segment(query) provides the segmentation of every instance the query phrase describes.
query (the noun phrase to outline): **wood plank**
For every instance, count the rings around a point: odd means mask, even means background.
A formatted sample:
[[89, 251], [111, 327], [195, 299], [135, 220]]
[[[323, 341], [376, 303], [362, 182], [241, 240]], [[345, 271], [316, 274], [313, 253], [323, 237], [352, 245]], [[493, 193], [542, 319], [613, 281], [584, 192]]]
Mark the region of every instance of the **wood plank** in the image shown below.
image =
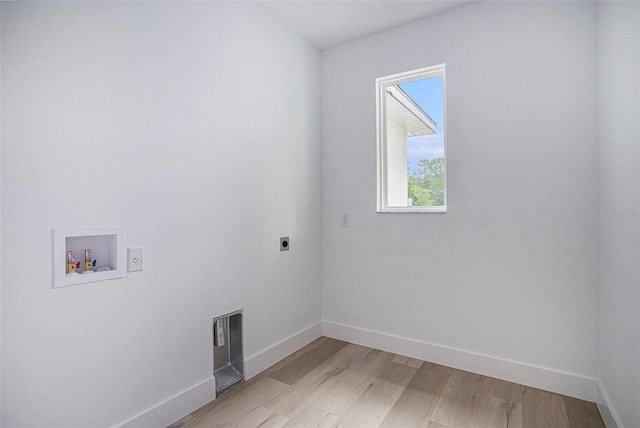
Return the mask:
[[482, 394], [479, 400], [479, 404], [474, 411], [473, 416], [473, 421], [470, 428], [480, 428], [491, 427], [498, 428], [502, 427], [507, 428], [522, 428], [522, 405], [511, 401], [507, 401], [500, 398]]
[[314, 406], [303, 406], [296, 414], [291, 417], [289, 421], [284, 427], [289, 428], [303, 427], [310, 428], [329, 428], [335, 426], [338, 421], [338, 417]]
[[268, 375], [278, 370], [283, 366], [289, 363], [295, 359], [309, 352], [314, 352], [318, 349], [323, 346], [327, 343], [336, 339], [329, 338], [324, 336], [317, 339], [279, 361], [259, 374], [260, 375]]
[[510, 427], [520, 428], [523, 426], [523, 421], [522, 404], [510, 401], [506, 403], [510, 403], [513, 407], [508, 411], [508, 415], [506, 427], [512, 428]]
[[414, 427], [425, 426], [428, 422], [429, 417], [437, 404], [441, 391], [445, 386], [451, 371], [449, 368], [432, 363], [424, 362], [413, 377], [408, 385], [380, 425], [382, 427]]
[[272, 411], [262, 406], [255, 409], [248, 414], [233, 425], [233, 427], [239, 427], [237, 428], [248, 427], [275, 428], [282, 428], [289, 420], [285, 416], [274, 414]]
[[343, 414], [351, 404], [355, 402], [367, 388], [374, 379], [378, 376], [393, 357], [393, 354], [387, 353], [383, 351], [375, 350], [369, 348], [369, 352], [362, 354], [360, 359], [354, 359], [345, 370], [342, 370], [326, 382], [323, 383], [313, 390], [301, 403], [303, 405], [313, 405], [322, 409], [327, 412], [338, 416]]
[[299, 380], [329, 358], [345, 347], [349, 343], [333, 339], [329, 339], [315, 347], [312, 351], [304, 353], [281, 367], [276, 371], [269, 373], [269, 377], [284, 383], [291, 385]]
[[483, 376], [483, 390], [486, 394], [509, 401], [522, 404], [522, 397], [526, 388], [522, 385], [494, 378]]
[[226, 401], [233, 400], [236, 395], [243, 394], [245, 390], [253, 388], [253, 385], [259, 382], [266, 377], [266, 371], [260, 373], [249, 380], [242, 382], [239, 384], [219, 395], [212, 401], [193, 412], [191, 415], [197, 419], [199, 419], [204, 415], [216, 408], [223, 405]]
[[208, 427], [231, 426], [256, 409], [262, 406], [268, 401], [289, 387], [288, 385], [268, 377], [265, 377], [239, 393], [232, 396], [234, 399], [227, 399], [219, 405], [211, 408], [209, 411], [199, 416], [196, 423], [187, 425], [188, 428], [203, 427]]
[[426, 427], [427, 428], [452, 428], [438, 423], [437, 422], [429, 421], [429, 422]]
[[295, 383], [287, 390], [270, 400], [265, 406], [271, 409], [275, 412], [286, 416], [290, 416], [294, 414], [298, 408], [308, 404], [308, 396], [322, 389], [335, 382], [335, 378], [340, 378], [341, 373], [349, 369], [365, 363], [371, 356], [381, 352], [368, 348], [357, 345], [349, 344], [337, 353], [331, 358], [322, 363], [315, 369]]
[[570, 427], [599, 428], [605, 428], [604, 422], [597, 408], [597, 404], [570, 397], [564, 396], [563, 398]]
[[526, 388], [522, 401], [522, 424], [523, 428], [537, 428], [542, 427], [565, 428], [570, 427], [564, 403], [563, 396], [534, 388]]
[[[281, 428], [288, 422], [288, 418], [285, 417], [281, 415], [273, 415], [273, 416], [258, 426], [261, 428]], [[247, 425], [239, 425], [240, 428], [243, 428], [249, 426]]]
[[[445, 426], [486, 427], [499, 427], [522, 428], [522, 404], [501, 397], [520, 399], [519, 390], [512, 384], [488, 377], [458, 370], [454, 370], [449, 382], [438, 402], [438, 407], [430, 419]], [[502, 396], [498, 398], [493, 394]]]
[[423, 361], [404, 356], [400, 355], [396, 355], [393, 359], [392, 361], [396, 363], [410, 366], [416, 368], [420, 368], [420, 367], [423, 363]]
[[381, 423], [400, 396], [417, 371], [415, 368], [405, 365], [389, 362], [375, 379], [371, 382], [367, 388], [361, 395], [347, 410], [342, 416], [338, 426], [343, 427], [352, 427], [356, 426], [369, 427], [373, 427], [377, 426]]
[[402, 364], [406, 365], [409, 360], [409, 357], [404, 356], [400, 355], [396, 355], [393, 359], [392, 361], [395, 363]]
[[213, 401], [173, 424], [170, 428], [253, 427], [302, 427], [333, 428], [339, 425], [363, 427], [410, 427], [445, 428], [476, 427], [543, 428], [585, 427], [606, 428], [595, 404], [524, 386], [381, 351], [328, 338], [320, 338], [249, 380], [220, 395]]
[[424, 362], [423, 361], [411, 358], [410, 358], [406, 364], [407, 365], [414, 368], [418, 369], [422, 366]]
[[458, 370], [453, 370], [439, 399], [436, 407], [430, 419], [434, 422], [447, 426], [458, 427], [468, 427], [472, 425], [479, 402], [480, 396], [482, 389], [483, 376]]

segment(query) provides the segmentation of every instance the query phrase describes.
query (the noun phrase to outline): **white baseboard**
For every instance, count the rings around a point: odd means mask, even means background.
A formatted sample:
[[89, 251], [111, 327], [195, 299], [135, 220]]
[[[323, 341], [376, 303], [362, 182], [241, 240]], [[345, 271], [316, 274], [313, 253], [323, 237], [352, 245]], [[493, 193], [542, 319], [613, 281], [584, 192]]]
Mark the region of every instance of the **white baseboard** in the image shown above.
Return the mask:
[[[245, 378], [249, 379], [264, 370], [323, 335], [329, 337], [455, 368], [530, 386], [597, 403], [608, 428], [623, 428], [612, 406], [604, 388], [599, 381], [578, 375], [530, 365], [434, 344], [414, 340], [328, 321], [322, 321], [312, 325], [245, 359]], [[213, 376], [196, 385], [120, 424], [119, 428], [139, 428], [167, 426], [215, 399], [215, 380]]]
[[[192, 387], [177, 394], [171, 398], [149, 409], [118, 425], [119, 428], [148, 428], [166, 427], [215, 399], [216, 391], [215, 379], [213, 376]], [[264, 350], [250, 357], [245, 360], [245, 378], [249, 379], [272, 365], [316, 339], [322, 336], [322, 322], [318, 322], [286, 338]]]
[[181, 392], [161, 403], [118, 425], [121, 428], [148, 428], [166, 427], [215, 399], [216, 392], [215, 379], [213, 376], [198, 384]]
[[611, 402], [607, 392], [603, 384], [598, 379], [597, 384], [598, 387], [596, 404], [604, 421], [607, 428], [623, 428], [623, 425], [614, 407]]
[[582, 376], [550, 369], [448, 347], [414, 340], [328, 321], [323, 321], [323, 335], [337, 339], [442, 365], [488, 376], [537, 388], [593, 402], [596, 401], [597, 380]]
[[296, 351], [322, 336], [322, 323], [318, 322], [304, 329], [249, 357], [245, 359], [244, 365], [245, 371], [245, 379], [249, 379], [259, 373]]

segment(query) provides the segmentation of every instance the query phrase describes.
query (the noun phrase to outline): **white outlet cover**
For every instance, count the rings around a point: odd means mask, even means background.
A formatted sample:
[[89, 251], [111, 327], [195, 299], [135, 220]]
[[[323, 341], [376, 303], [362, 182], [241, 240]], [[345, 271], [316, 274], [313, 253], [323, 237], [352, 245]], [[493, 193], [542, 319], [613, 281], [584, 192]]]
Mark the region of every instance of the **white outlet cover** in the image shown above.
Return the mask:
[[130, 272], [143, 271], [143, 248], [131, 248], [127, 249], [127, 271]]

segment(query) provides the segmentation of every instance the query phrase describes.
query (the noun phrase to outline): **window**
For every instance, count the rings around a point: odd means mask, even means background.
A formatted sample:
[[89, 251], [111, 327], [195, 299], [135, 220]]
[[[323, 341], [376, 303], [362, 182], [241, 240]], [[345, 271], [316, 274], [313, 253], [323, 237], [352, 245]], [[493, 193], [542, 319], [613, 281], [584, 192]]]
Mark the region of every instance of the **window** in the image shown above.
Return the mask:
[[377, 100], [378, 166], [378, 212], [446, 212], [446, 157], [445, 104], [445, 64], [434, 66], [397, 74], [376, 79]]

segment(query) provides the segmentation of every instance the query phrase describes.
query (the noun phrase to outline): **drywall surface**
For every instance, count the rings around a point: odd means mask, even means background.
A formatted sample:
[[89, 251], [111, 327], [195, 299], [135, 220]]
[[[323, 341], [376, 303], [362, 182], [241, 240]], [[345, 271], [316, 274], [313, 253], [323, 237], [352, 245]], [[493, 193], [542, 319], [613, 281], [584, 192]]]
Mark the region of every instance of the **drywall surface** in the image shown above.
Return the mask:
[[[597, 152], [597, 4], [581, 2], [480, 2], [322, 51], [323, 302], [325, 321], [574, 375], [592, 382], [596, 375], [597, 321]], [[376, 214], [376, 167], [375, 78], [440, 63], [447, 66], [448, 193], [447, 214]], [[350, 213], [350, 228], [340, 228], [339, 213]]]
[[599, 192], [599, 343], [598, 374], [604, 400], [599, 403], [608, 407], [620, 427], [640, 427], [640, 305], [640, 135], [640, 4], [636, 2], [600, 2], [599, 7], [599, 171], [600, 175]]
[[[2, 426], [113, 426], [212, 378], [212, 317], [244, 308], [245, 355], [252, 356], [321, 320], [321, 247], [319, 115], [319, 53], [252, 5], [227, 2], [172, 3], [168, 2], [28, 2], [2, 4], [2, 389]], [[128, 274], [125, 278], [52, 290], [52, 228], [124, 226], [126, 247], [144, 247], [144, 271]], [[279, 237], [290, 236], [291, 251], [279, 252]]]

